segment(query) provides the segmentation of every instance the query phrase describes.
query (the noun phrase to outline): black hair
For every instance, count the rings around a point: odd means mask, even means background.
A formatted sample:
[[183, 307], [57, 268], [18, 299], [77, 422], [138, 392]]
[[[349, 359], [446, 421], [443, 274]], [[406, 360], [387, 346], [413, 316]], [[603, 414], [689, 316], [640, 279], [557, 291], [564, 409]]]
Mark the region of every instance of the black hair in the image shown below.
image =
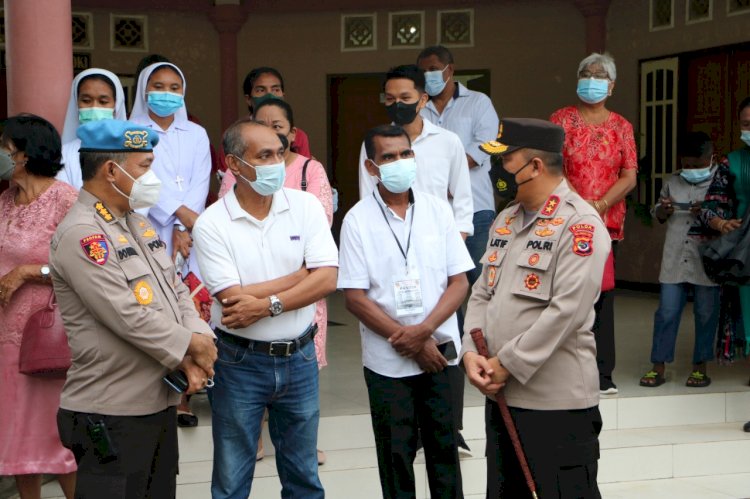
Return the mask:
[[442, 63], [446, 65], [454, 63], [454, 60], [452, 54], [449, 49], [441, 45], [436, 45], [425, 48], [421, 51], [417, 58], [417, 63], [421, 60], [429, 57], [435, 55]]
[[106, 83], [112, 92], [113, 100], [116, 100], [117, 95], [115, 86], [114, 82], [110, 80], [110, 78], [102, 74], [90, 74], [81, 79], [78, 83], [76, 90], [76, 94], [80, 94], [80, 90], [84, 82], [92, 80], [100, 81]]
[[285, 101], [281, 99], [269, 99], [259, 104], [254, 110], [255, 114], [264, 107], [271, 106], [275, 106], [283, 110], [286, 117], [290, 124], [290, 127], [294, 127], [294, 120], [293, 111], [291, 105]]
[[91, 151], [83, 152], [79, 152], [79, 158], [82, 176], [82, 180], [87, 181], [94, 178], [101, 166], [108, 161], [113, 161], [120, 165], [125, 162], [129, 153], [123, 152], [117, 152]]
[[678, 154], [680, 157], [701, 158], [709, 155], [713, 153], [713, 144], [709, 135], [701, 131], [696, 131], [692, 132], [689, 132], [682, 136], [678, 148]]
[[32, 114], [21, 114], [8, 118], [5, 122], [2, 138], [3, 145], [7, 145], [11, 142], [16, 149], [25, 153], [27, 160], [25, 167], [26, 171], [34, 175], [45, 177], [54, 177], [62, 168], [61, 157], [61, 139], [59, 134], [52, 124], [40, 117]]
[[547, 151], [529, 148], [526, 148], [526, 159], [530, 161], [532, 158], [537, 157], [541, 159], [547, 169], [554, 173], [559, 174], [563, 174], [563, 154], [558, 152]]
[[745, 97], [740, 103], [738, 107], [738, 118], [740, 117], [739, 116], [745, 108], [750, 107], [750, 97]]
[[389, 80], [396, 79], [408, 79], [413, 81], [415, 88], [421, 93], [425, 93], [425, 81], [424, 72], [415, 65], [403, 65], [391, 68], [386, 74], [383, 86], [384, 89], [386, 84]]
[[[170, 63], [168, 64], [163, 64], [156, 67], [152, 70], [149, 76], [149, 81], [155, 73], [163, 69], [168, 69], [178, 76], [182, 82], [183, 86], [185, 83], [183, 77], [178, 70]], [[148, 81], [145, 83], [148, 84]]]
[[284, 81], [282, 75], [277, 69], [270, 67], [258, 67], [251, 70], [246, 76], [243, 82], [243, 89], [244, 95], [251, 95], [252, 90], [255, 82], [262, 74], [270, 74], [276, 77], [280, 82], [282, 93], [284, 90]]
[[134, 80], [137, 84], [140, 73], [147, 67], [153, 64], [158, 63], [172, 63], [167, 57], [159, 54], [150, 54], [143, 57], [138, 63], [134, 77]]
[[368, 159], [374, 160], [375, 152], [374, 137], [398, 137], [405, 136], [411, 148], [411, 141], [409, 135], [401, 126], [395, 125], [381, 125], [367, 130], [364, 141], [366, 154]]

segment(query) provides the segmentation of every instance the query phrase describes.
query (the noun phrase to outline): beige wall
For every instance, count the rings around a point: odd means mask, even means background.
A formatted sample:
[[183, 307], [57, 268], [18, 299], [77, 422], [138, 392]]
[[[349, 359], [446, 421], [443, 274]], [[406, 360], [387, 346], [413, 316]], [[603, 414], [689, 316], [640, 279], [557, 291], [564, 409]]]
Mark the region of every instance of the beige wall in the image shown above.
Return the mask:
[[[149, 12], [145, 13], [148, 17], [149, 52], [118, 52], [110, 50], [109, 36], [110, 30], [110, 10], [76, 9], [74, 4], [73, 11], [92, 12], [94, 16], [95, 47], [91, 54], [92, 66], [107, 69], [119, 75], [133, 75], [141, 58], [150, 53], [158, 53], [167, 57], [184, 72], [187, 82], [186, 102], [190, 113], [199, 118], [203, 126], [209, 131], [212, 140], [218, 140], [220, 132], [218, 62], [218, 34], [204, 14]], [[117, 13], [140, 15], [144, 13], [122, 10]], [[77, 52], [88, 52], [84, 50], [73, 49]]]
[[[546, 117], [557, 108], [572, 101], [575, 96], [575, 71], [585, 47], [583, 19], [573, 5], [563, 0], [547, 0], [533, 2], [505, 1], [475, 6], [475, 47], [453, 49], [458, 69], [490, 69], [492, 81], [492, 99], [500, 115]], [[313, 155], [325, 159], [327, 152], [327, 100], [326, 75], [348, 73], [384, 73], [390, 66], [414, 62], [419, 50], [391, 50], [387, 49], [388, 25], [388, 11], [378, 11], [378, 49], [374, 51], [340, 52], [340, 12], [312, 13], [291, 13], [282, 15], [253, 15], [240, 32], [239, 85], [249, 69], [256, 66], [267, 65], [277, 67], [285, 77], [287, 98], [294, 107], [296, 123], [310, 134]], [[425, 11], [426, 41], [429, 45], [436, 43], [436, 8]]]

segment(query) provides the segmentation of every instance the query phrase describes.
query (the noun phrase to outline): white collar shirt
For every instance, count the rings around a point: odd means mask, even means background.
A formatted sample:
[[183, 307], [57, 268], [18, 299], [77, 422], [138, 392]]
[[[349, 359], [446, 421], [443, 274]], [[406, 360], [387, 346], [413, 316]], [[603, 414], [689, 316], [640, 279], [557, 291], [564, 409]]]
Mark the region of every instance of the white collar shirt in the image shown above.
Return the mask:
[[492, 102], [487, 95], [480, 92], [470, 90], [460, 83], [456, 83], [453, 98], [449, 101], [440, 115], [431, 99], [420, 113], [423, 118], [458, 135], [467, 154], [473, 158], [477, 166], [469, 170], [475, 212], [487, 210], [494, 211], [495, 205], [491, 182], [489, 175], [491, 164], [489, 155], [480, 150], [479, 146], [483, 143], [496, 139], [499, 125], [499, 119]]
[[[413, 186], [413, 190], [429, 193], [441, 199], [448, 201], [452, 208], [457, 228], [461, 232], [473, 235], [473, 214], [474, 210], [468, 164], [462, 142], [456, 134], [433, 124], [423, 119], [423, 130], [412, 144], [417, 164], [417, 175]], [[378, 180], [370, 175], [365, 168], [366, 152], [363, 142], [359, 160], [359, 176], [360, 200], [371, 194]]]
[[[474, 265], [451, 216], [450, 208], [446, 202], [430, 194], [413, 191], [414, 202], [407, 210], [405, 220], [398, 216], [384, 204], [377, 189], [360, 201], [347, 213], [342, 226], [338, 287], [342, 289], [365, 289], [368, 298], [393, 319], [404, 325], [419, 324], [430, 314], [446, 290], [449, 277], [473, 269]], [[410, 376], [423, 373], [416, 361], [398, 354], [385, 338], [360, 323], [363, 361], [364, 366], [382, 375], [395, 378]], [[421, 314], [397, 318], [393, 277], [402, 274], [406, 266], [403, 255], [393, 237], [397, 237], [405, 252], [409, 238], [408, 262], [419, 271], [424, 312]], [[433, 336], [438, 342], [453, 341], [457, 352], [461, 349], [455, 312], [438, 327]], [[448, 363], [456, 366], [457, 359]]]
[[[265, 220], [256, 220], [240, 206], [233, 189], [200, 216], [193, 229], [194, 249], [204, 283], [212, 295], [231, 287], [249, 285], [276, 279], [297, 271], [304, 265], [308, 268], [338, 267], [338, 253], [322, 205], [312, 194], [292, 189], [283, 188], [274, 194], [270, 210]], [[312, 324], [316, 306], [312, 304], [296, 310], [286, 311], [276, 317], [266, 317], [247, 327], [230, 330], [223, 326], [218, 327], [232, 334], [250, 339], [265, 341], [290, 340], [299, 336]], [[221, 315], [221, 305], [214, 299], [211, 312], [217, 326]]]

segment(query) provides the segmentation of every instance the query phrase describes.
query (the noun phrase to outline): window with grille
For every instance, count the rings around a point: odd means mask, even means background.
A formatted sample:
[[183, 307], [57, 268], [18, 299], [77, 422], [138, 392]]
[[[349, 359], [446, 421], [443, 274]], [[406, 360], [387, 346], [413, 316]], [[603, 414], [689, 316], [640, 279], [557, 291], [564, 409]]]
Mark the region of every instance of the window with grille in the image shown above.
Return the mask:
[[144, 52], [148, 50], [147, 20], [147, 16], [126, 16], [110, 14], [110, 49], [114, 51], [133, 51]]
[[671, 28], [674, 26], [674, 9], [673, 0], [650, 0], [650, 30], [652, 31]]
[[474, 45], [474, 26], [473, 9], [464, 9], [462, 10], [446, 10], [438, 11], [437, 22], [438, 40], [438, 44], [450, 47], [469, 47]]
[[350, 51], [373, 50], [377, 49], [376, 30], [377, 26], [376, 19], [376, 15], [374, 14], [341, 15], [341, 51]]
[[678, 58], [668, 58], [641, 63], [640, 114], [641, 136], [639, 152], [642, 167], [647, 169], [641, 181], [639, 197], [639, 202], [652, 206], [658, 197], [664, 183], [675, 170], [676, 157], [678, 68]]
[[750, 0], [727, 0], [727, 11], [729, 15], [746, 13], [750, 12]]
[[424, 11], [411, 11], [409, 12], [395, 12], [389, 13], [389, 48], [393, 49], [404, 48], [420, 48], [424, 47], [424, 37], [423, 33], [424, 27]]
[[91, 13], [86, 13], [72, 12], [72, 43], [74, 48], [79, 49], [94, 49], [93, 17]]

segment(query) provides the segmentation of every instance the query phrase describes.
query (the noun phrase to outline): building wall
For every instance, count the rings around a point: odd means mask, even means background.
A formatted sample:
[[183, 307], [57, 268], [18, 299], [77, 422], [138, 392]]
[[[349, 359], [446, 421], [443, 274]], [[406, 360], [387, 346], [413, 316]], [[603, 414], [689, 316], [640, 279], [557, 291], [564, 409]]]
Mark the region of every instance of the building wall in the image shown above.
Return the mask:
[[220, 135], [219, 92], [218, 34], [206, 16], [202, 13], [172, 12], [150, 12], [119, 10], [121, 14], [147, 15], [149, 52], [123, 52], [110, 50], [110, 10], [92, 9], [76, 9], [74, 1], [73, 11], [92, 12], [94, 16], [94, 49], [90, 51], [73, 49], [77, 52], [90, 52], [92, 67], [99, 67], [107, 69], [119, 75], [133, 75], [141, 58], [149, 53], [158, 53], [167, 57], [182, 70], [187, 81], [186, 102], [189, 112], [199, 118], [202, 124], [209, 132], [212, 140], [218, 140]]
[[[492, 88], [491, 97], [499, 114], [503, 116], [521, 116], [548, 117], [551, 112], [575, 99], [575, 76], [577, 64], [584, 52], [585, 44], [583, 18], [572, 4], [564, 0], [546, 0], [537, 2], [505, 1], [475, 6], [475, 48], [453, 48], [457, 69], [490, 69]], [[327, 156], [327, 75], [354, 73], [383, 73], [391, 66], [414, 62], [420, 50], [387, 50], [388, 11], [377, 11], [377, 51], [340, 52], [340, 12], [288, 13], [281, 15], [252, 15], [239, 34], [239, 86], [248, 70], [256, 66], [267, 65], [276, 67], [284, 74], [287, 98], [294, 107], [296, 121], [310, 136], [313, 154], [320, 159]], [[425, 11], [426, 46], [436, 43], [436, 8]], [[241, 112], [245, 112], [245, 105], [240, 104]]]
[[[674, 28], [649, 32], [649, 0], [612, 0], [608, 14], [607, 49], [614, 57], [617, 63], [618, 77], [614, 94], [608, 103], [609, 108], [624, 115], [634, 126], [636, 137], [639, 137], [640, 60], [672, 56], [681, 53], [744, 42], [748, 41], [749, 14], [727, 16], [727, 0], [713, 0], [713, 20], [694, 24], [686, 24], [686, 1], [674, 0]], [[618, 255], [617, 278], [634, 282], [657, 283], [664, 238], [664, 227], [655, 222], [653, 227], [645, 226], [631, 211], [626, 219], [625, 240], [620, 246]]]

